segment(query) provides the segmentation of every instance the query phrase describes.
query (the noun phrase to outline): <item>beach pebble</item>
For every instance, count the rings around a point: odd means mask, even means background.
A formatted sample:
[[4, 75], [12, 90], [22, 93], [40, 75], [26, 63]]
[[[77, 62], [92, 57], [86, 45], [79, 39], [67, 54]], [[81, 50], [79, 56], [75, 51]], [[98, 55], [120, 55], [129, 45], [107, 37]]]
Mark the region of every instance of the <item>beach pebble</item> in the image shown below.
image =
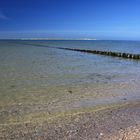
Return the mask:
[[100, 136], [104, 135], [102, 134], [104, 133], [100, 133]]
[[23, 104], [22, 103], [18, 103], [19, 106]]

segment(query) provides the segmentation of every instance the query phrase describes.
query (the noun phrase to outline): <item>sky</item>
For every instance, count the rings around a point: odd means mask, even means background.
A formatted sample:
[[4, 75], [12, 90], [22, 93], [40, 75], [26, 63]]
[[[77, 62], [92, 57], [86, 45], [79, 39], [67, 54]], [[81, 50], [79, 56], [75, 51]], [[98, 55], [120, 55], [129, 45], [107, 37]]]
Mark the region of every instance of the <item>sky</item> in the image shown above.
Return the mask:
[[19, 38], [68, 38], [72, 39], [77, 38], [92, 38], [110, 40], [140, 40], [140, 0], [0, 0], [0, 39]]

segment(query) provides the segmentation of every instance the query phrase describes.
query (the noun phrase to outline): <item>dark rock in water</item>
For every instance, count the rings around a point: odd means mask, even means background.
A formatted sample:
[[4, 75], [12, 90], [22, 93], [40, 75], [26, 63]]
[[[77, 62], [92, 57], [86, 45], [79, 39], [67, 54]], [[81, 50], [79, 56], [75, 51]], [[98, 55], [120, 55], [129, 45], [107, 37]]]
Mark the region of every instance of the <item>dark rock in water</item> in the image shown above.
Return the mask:
[[16, 86], [15, 85], [11, 85], [10, 88], [15, 88]]
[[73, 93], [72, 90], [68, 90], [69, 93]]
[[123, 98], [123, 100], [127, 100], [127, 98]]

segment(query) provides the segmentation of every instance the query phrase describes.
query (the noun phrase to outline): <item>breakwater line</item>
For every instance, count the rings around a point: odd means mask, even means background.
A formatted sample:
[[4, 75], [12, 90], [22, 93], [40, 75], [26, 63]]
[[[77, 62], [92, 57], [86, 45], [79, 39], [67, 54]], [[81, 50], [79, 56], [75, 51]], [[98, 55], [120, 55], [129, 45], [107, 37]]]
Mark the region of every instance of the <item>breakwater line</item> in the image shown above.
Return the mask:
[[128, 53], [119, 52], [105, 51], [96, 50], [82, 49], [71, 48], [59, 47], [54, 47], [43, 45], [36, 44], [32, 44], [24, 43], [24, 45], [28, 45], [41, 47], [45, 47], [59, 49], [67, 50], [71, 51], [75, 51], [85, 53], [96, 54], [101, 55], [114, 57], [118, 57], [127, 59], [140, 60], [140, 54], [136, 54]]
[[80, 49], [70, 48], [55, 47], [54, 48], [66, 50], [75, 51], [86, 53], [97, 54], [106, 56], [119, 57], [129, 59], [133, 59], [140, 60], [140, 54], [136, 54], [126, 53], [117, 52], [107, 51], [93, 50]]

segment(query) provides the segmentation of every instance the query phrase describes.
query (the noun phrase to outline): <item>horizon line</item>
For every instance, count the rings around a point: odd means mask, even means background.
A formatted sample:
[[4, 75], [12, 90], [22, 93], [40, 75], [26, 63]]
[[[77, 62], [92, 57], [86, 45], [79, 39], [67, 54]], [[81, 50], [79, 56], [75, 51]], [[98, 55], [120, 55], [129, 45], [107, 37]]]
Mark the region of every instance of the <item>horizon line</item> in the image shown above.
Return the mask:
[[48, 41], [46, 40], [50, 41], [48, 40], [52, 41], [55, 40], [53, 41], [57, 40], [55, 41], [59, 40], [57, 41], [61, 40], [63, 41], [64, 40], [69, 40], [67, 41], [72, 40], [70, 41], [74, 40], [78, 40], [76, 41], [80, 40], [83, 41], [81, 40], [85, 41], [83, 40], [88, 41], [140, 41], [140, 40], [128, 39], [103, 39], [89, 38], [0, 38], [0, 40], [16, 40], [25, 41], [23, 40], [27, 41], [25, 40], [29, 41], [27, 40], [34, 41], [40, 41], [38, 40], [43, 41], [43, 40], [46, 41], [44, 40]]

